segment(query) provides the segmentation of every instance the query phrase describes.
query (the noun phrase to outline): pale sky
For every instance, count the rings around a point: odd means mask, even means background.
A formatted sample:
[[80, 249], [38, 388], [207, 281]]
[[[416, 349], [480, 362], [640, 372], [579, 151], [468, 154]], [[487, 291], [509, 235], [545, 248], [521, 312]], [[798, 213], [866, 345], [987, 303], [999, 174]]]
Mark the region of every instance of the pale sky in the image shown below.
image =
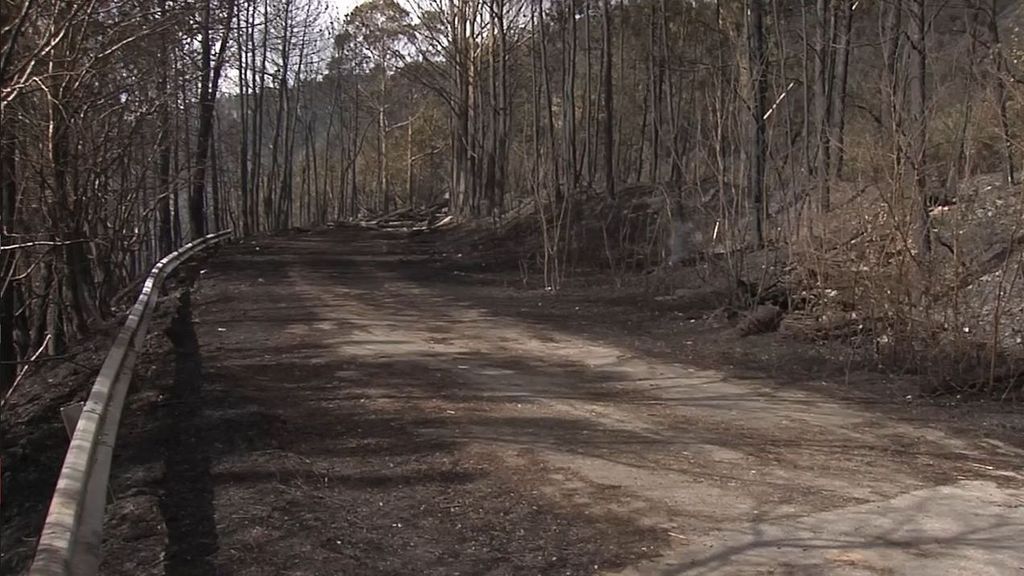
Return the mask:
[[357, 5], [365, 0], [327, 0], [327, 2], [330, 7], [331, 12], [340, 17], [346, 14]]

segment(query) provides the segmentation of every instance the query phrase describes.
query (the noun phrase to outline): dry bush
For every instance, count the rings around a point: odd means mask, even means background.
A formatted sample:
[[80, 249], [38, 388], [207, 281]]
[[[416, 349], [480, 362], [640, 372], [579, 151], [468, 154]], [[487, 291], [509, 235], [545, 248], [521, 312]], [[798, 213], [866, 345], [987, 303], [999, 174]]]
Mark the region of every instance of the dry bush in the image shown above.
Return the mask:
[[873, 186], [864, 191], [848, 191], [846, 200], [828, 215], [827, 235], [794, 243], [793, 270], [788, 279], [791, 289], [806, 305], [805, 313], [787, 322], [811, 336], [848, 339], [861, 345], [861, 351], [889, 368], [925, 374], [935, 389], [981, 392], [1002, 397], [1019, 393], [1024, 363], [1024, 189], [1002, 184], [998, 176], [972, 178], [957, 190], [954, 204], [931, 208], [933, 248], [931, 255], [917, 255], [910, 243], [910, 220], [887, 193]]

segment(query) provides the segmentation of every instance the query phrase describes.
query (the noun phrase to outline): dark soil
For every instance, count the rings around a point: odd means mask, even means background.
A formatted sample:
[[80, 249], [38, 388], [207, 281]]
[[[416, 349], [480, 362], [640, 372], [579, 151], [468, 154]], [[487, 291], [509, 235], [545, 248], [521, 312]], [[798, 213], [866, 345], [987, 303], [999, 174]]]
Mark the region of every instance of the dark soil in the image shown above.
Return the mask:
[[[484, 311], [498, 329], [508, 318], [529, 325], [541, 344], [547, 331], [584, 337], [663, 362], [713, 368], [738, 379], [770, 377], [778, 386], [813, 392], [894, 421], [927, 425], [968, 440], [997, 439], [1023, 445], [1024, 421], [1019, 405], [922, 399], [913, 381], [852, 370], [843, 353], [773, 334], [740, 338], [733, 319], [718, 314], [714, 298], [653, 300], [640, 288], [613, 288], [615, 279], [594, 274], [555, 296], [523, 285], [517, 268], [457, 255], [443, 236], [364, 232], [345, 228], [247, 242], [227, 248], [199, 277], [198, 286], [152, 326], [149, 348], [140, 363], [119, 436], [106, 529], [104, 574], [588, 574], [627, 566], [661, 553], [675, 534], [621, 505], [621, 490], [613, 484], [592, 486], [571, 497], [552, 487], [552, 477], [576, 486], [571, 471], [555, 468], [535, 455], [552, 442], [564, 443], [585, 456], [597, 454], [613, 463], [649, 456], [653, 472], [698, 473], [714, 482], [740, 483], [703, 465], [679, 472], [677, 442], [648, 446], [645, 434], [545, 414], [542, 402], [528, 416], [515, 412], [518, 403], [493, 399], [487, 380], [460, 377], [479, 362], [526, 374], [541, 382], [556, 378], [574, 381], [573, 390], [540, 390], [526, 380], [500, 393], [525, 393], [523, 404], [543, 398], [566, 405], [625, 402], [666, 424], [666, 434], [742, 435], [742, 444], [783, 465], [802, 438], [757, 438], [714, 419], [686, 420], [645, 397], [608, 385], [596, 371], [554, 360], [541, 367], [509, 355], [481, 358], [418, 353], [395, 357], [375, 350], [397, 345], [382, 328], [418, 314], [436, 321], [436, 343], [443, 348], [460, 304]], [[94, 373], [86, 370], [57, 394], [45, 383], [60, 371], [40, 371], [4, 413], [4, 574], [24, 570], [66, 445], [56, 407], [82, 396]], [[929, 461], [954, 462], [958, 457], [907, 446], [916, 455], [904, 475], [942, 483], [971, 469], [926, 470]], [[848, 500], [791, 487], [775, 497], [817, 509]], [[903, 440], [894, 437], [890, 447], [857, 446], [864, 463], [894, 457]], [[364, 304], [389, 313], [387, 317], [359, 317], [353, 306]], [[823, 473], [834, 468], [825, 444], [816, 448]], [[398, 281], [442, 296], [422, 298], [395, 285]], [[353, 349], [331, 343], [343, 334]]]
[[[190, 323], [191, 313], [182, 307], [168, 332], [175, 342], [173, 372], [159, 367], [142, 392], [136, 394], [127, 415], [113, 483], [123, 495], [111, 508], [104, 565], [105, 574], [280, 574], [296, 569], [305, 574], [588, 574], [653, 556], [664, 536], [627, 518], [586, 512], [551, 499], [543, 493], [543, 476], [536, 471], [509, 466], [495, 455], [475, 452], [445, 437], [446, 421], [403, 406], [375, 407], [359, 399], [373, 387], [352, 382], [337, 401], [324, 392], [342, 364], [311, 364], [300, 361], [308, 350], [274, 332], [241, 333], [229, 323], [230, 340], [254, 347], [272, 343], [278, 358], [260, 356], [259, 363], [228, 356], [206, 343], [200, 358]], [[304, 310], [295, 294], [259, 285], [238, 295], [238, 284], [200, 281], [199, 315], [245, 315], [241, 310], [274, 307], [277, 318], [286, 322]], [[222, 273], [271, 278], [282, 270], [271, 259], [266, 263], [231, 257]], [[381, 379], [409, 378], [403, 371], [355, 365]]]
[[65, 354], [63, 359], [33, 366], [34, 373], [27, 375], [2, 410], [2, 493], [2, 528], [0, 571], [5, 574], [18, 573], [26, 568], [35, 550], [35, 542], [43, 523], [69, 441], [60, 414], [61, 407], [77, 402], [84, 401], [104, 359], [118, 327], [112, 323], [98, 329], [89, 342], [83, 342]]

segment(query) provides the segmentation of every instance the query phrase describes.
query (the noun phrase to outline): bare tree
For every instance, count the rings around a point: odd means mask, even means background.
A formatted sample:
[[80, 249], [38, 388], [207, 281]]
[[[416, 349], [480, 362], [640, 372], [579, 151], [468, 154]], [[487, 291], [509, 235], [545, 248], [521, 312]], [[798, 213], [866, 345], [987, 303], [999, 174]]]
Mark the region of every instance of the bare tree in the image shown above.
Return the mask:
[[602, 0], [602, 23], [603, 29], [602, 52], [602, 81], [604, 100], [604, 173], [606, 192], [609, 198], [615, 198], [616, 194], [615, 185], [615, 168], [614, 164], [615, 154], [614, 129], [615, 111], [613, 89], [612, 66], [611, 10], [608, 0]]
[[215, 106], [221, 73], [223, 69], [228, 41], [230, 37], [231, 23], [234, 19], [235, 0], [225, 0], [227, 6], [222, 6], [218, 9], [227, 13], [217, 28], [221, 30], [220, 37], [215, 50], [212, 41], [211, 34], [214, 30], [212, 15], [211, 0], [205, 0], [201, 23], [200, 72], [198, 129], [189, 200], [191, 233], [194, 239], [206, 235], [207, 225], [206, 196], [207, 174], [207, 165], [214, 135], [214, 122]]
[[755, 223], [755, 239], [759, 247], [765, 243], [765, 223], [767, 211], [765, 198], [764, 181], [766, 154], [766, 125], [767, 73], [764, 31], [763, 4], [762, 0], [749, 0], [748, 9], [749, 18], [748, 27], [748, 39], [749, 43], [748, 54], [750, 62], [752, 89], [751, 108], [753, 131], [753, 136], [748, 157], [750, 164], [748, 170], [750, 182], [750, 192], [754, 209], [753, 219]]

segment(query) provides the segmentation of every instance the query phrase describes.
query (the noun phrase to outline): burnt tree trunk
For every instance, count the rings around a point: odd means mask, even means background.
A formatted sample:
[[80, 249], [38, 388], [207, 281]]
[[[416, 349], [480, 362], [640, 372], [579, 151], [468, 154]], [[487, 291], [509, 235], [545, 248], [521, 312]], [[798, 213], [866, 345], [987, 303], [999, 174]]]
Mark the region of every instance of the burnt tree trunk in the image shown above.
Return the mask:
[[1006, 83], [1006, 64], [1000, 40], [997, 10], [997, 0], [992, 0], [988, 21], [989, 32], [992, 49], [992, 53], [995, 75], [995, 96], [1000, 118], [1000, 123], [1003, 139], [1004, 161], [1004, 170], [1007, 183], [1014, 185], [1017, 181], [1015, 170], [1013, 151], [1013, 141], [1007, 108], [1008, 101]]
[[752, 104], [751, 108], [754, 135], [748, 155], [749, 165], [748, 173], [750, 192], [754, 208], [755, 236], [758, 247], [765, 244], [765, 221], [766, 207], [764, 185], [766, 150], [766, 104], [767, 94], [766, 61], [763, 15], [763, 0], [750, 0], [749, 5], [748, 39], [752, 89]]
[[854, 0], [840, 0], [840, 4], [837, 8], [835, 31], [835, 49], [834, 62], [835, 70], [833, 75], [831, 101], [829, 112], [830, 151], [829, 158], [830, 179], [833, 183], [841, 177], [845, 148], [845, 117], [852, 30]]
[[[206, 184], [209, 159], [212, 146], [216, 97], [230, 30], [230, 26], [223, 26], [223, 31], [216, 54], [214, 55], [210, 36], [211, 28], [211, 11], [210, 0], [207, 0], [204, 7], [202, 29], [201, 48], [199, 109], [197, 141], [191, 180], [191, 188], [189, 198], [189, 210], [192, 239], [200, 238], [207, 233]], [[229, 0], [226, 22], [230, 23], [233, 18], [234, 1]]]
[[[13, 274], [14, 256], [12, 252], [5, 252], [0, 255], [0, 394], [5, 394], [13, 384], [17, 371], [14, 363], [18, 360], [14, 337], [15, 314], [16, 310], [14, 286], [10, 279]], [[8, 244], [14, 221], [17, 193], [15, 168], [16, 140], [8, 135], [13, 133], [7, 117], [0, 121], [4, 128], [4, 132], [0, 137], [0, 202], [3, 206], [0, 210], [0, 245]]]
[[608, 0], [602, 0], [603, 29], [602, 50], [602, 80], [605, 109], [605, 118], [603, 126], [604, 138], [605, 185], [608, 197], [614, 199], [616, 195], [615, 187], [614, 150], [614, 106], [612, 72], [611, 12]]
[[926, 0], [912, 0], [908, 22], [909, 46], [908, 76], [909, 82], [909, 109], [911, 132], [910, 150], [913, 184], [912, 213], [916, 230], [916, 244], [919, 256], [925, 258], [931, 251], [930, 225], [927, 204], [927, 150], [926, 81], [927, 63], [926, 32]]

